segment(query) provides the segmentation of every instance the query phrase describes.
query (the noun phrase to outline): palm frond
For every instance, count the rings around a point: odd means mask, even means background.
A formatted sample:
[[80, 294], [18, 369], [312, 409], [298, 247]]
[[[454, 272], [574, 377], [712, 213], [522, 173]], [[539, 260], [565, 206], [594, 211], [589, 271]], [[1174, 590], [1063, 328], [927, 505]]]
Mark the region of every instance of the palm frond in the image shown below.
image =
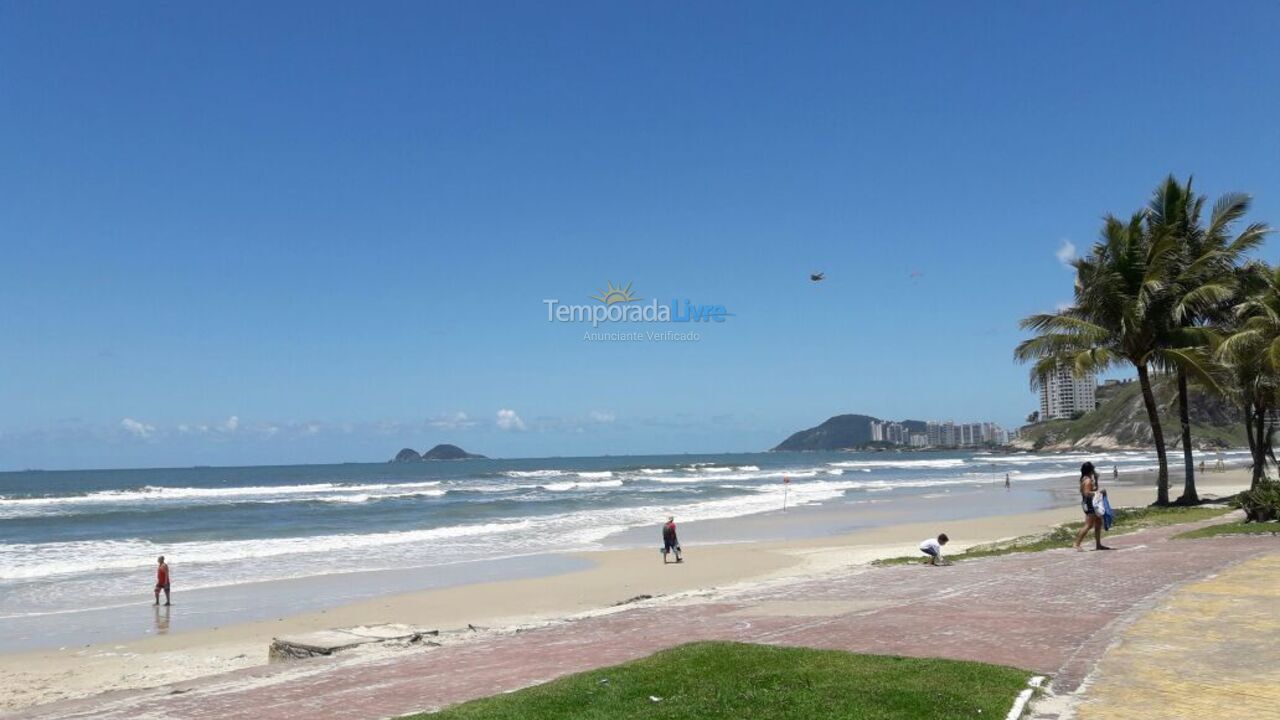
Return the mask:
[[1218, 376], [1221, 372], [1221, 368], [1215, 365], [1210, 355], [1202, 350], [1191, 348], [1169, 348], [1161, 351], [1161, 359], [1188, 376], [1204, 387], [1217, 394], [1224, 394]]

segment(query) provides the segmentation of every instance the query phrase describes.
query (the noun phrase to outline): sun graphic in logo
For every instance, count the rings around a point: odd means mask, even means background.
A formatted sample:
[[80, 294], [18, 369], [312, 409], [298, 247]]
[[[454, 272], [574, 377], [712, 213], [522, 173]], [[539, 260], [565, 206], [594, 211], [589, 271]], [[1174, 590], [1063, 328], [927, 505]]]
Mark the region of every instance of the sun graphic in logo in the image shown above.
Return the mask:
[[628, 283], [625, 287], [621, 286], [614, 286], [612, 282], [608, 282], [606, 290], [600, 291], [600, 294], [591, 297], [607, 305], [611, 305], [617, 303], [625, 303], [637, 301], [641, 299], [632, 295], [632, 283]]

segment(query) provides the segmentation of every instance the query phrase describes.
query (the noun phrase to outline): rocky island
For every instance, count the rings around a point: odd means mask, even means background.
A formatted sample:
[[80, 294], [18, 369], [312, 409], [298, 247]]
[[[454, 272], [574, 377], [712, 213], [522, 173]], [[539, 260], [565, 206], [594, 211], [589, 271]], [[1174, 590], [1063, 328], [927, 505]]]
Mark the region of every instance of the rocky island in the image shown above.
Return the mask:
[[449, 444], [439, 444], [424, 453], [420, 454], [411, 448], [405, 448], [400, 451], [391, 462], [399, 463], [438, 460], [485, 459], [484, 455], [470, 453], [455, 445]]

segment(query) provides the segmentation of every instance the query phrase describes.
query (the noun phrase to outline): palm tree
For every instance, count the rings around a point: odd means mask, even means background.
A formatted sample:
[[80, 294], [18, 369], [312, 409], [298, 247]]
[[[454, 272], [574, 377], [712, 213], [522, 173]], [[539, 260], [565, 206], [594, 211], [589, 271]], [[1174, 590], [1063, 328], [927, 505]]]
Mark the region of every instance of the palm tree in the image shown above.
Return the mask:
[[1168, 294], [1171, 301], [1169, 323], [1163, 332], [1165, 351], [1159, 354], [1162, 366], [1176, 375], [1178, 404], [1184, 465], [1184, 489], [1178, 504], [1195, 504], [1199, 502], [1196, 486], [1189, 408], [1188, 374], [1195, 376], [1210, 389], [1220, 392], [1216, 380], [1202, 371], [1212, 363], [1207, 351], [1208, 339], [1204, 329], [1222, 320], [1222, 307], [1234, 294], [1235, 270], [1244, 254], [1260, 245], [1269, 229], [1262, 223], [1251, 224], [1235, 237], [1231, 237], [1232, 227], [1249, 211], [1250, 197], [1240, 193], [1224, 194], [1213, 206], [1207, 227], [1200, 221], [1206, 197], [1194, 194], [1191, 178], [1184, 185], [1170, 174], [1156, 189], [1148, 207], [1147, 230], [1152, 237], [1169, 237], [1177, 245], [1169, 267]]
[[1274, 461], [1272, 442], [1275, 429], [1269, 421], [1280, 394], [1280, 268], [1271, 268], [1262, 263], [1254, 263], [1240, 269], [1236, 305], [1225, 337], [1214, 354], [1230, 370], [1236, 399], [1244, 410], [1247, 435], [1253, 464], [1252, 484], [1255, 488], [1264, 476], [1268, 457]]
[[1148, 222], [1149, 210], [1135, 212], [1127, 222], [1107, 215], [1099, 239], [1089, 255], [1072, 261], [1077, 274], [1072, 306], [1058, 312], [1032, 315], [1021, 321], [1021, 327], [1037, 334], [1019, 344], [1014, 353], [1018, 362], [1036, 361], [1031, 371], [1034, 382], [1065, 362], [1078, 374], [1096, 372], [1122, 363], [1135, 366], [1158, 457], [1157, 505], [1168, 505], [1168, 467], [1165, 442], [1149, 372], [1154, 362], [1158, 366], [1170, 364], [1165, 335], [1171, 315], [1167, 280], [1176, 260], [1177, 242], [1170, 233], [1151, 234]]

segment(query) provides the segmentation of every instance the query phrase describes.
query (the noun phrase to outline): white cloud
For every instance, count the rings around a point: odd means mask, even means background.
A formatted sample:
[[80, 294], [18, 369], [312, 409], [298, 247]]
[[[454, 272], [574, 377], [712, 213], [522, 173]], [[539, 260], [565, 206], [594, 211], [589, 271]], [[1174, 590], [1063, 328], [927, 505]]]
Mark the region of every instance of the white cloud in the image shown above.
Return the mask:
[[138, 438], [143, 439], [148, 439], [152, 437], [156, 430], [154, 426], [127, 417], [122, 419], [121, 424], [124, 430]]
[[508, 409], [500, 409], [497, 413], [496, 422], [498, 427], [503, 430], [518, 430], [522, 431], [526, 428], [523, 421], [514, 410]]
[[240, 422], [238, 416], [232, 415], [222, 425], [222, 429], [229, 433], [233, 433], [238, 429]]
[[1055, 253], [1057, 260], [1064, 265], [1069, 265], [1071, 261], [1076, 258], [1076, 246], [1069, 240], [1063, 240], [1061, 245]]
[[605, 424], [614, 422], [616, 420], [616, 416], [613, 412], [607, 411], [600, 411], [593, 410], [589, 414], [590, 419], [595, 422]]
[[392, 420], [383, 420], [373, 423], [373, 431], [380, 435], [394, 435], [402, 432], [403, 428], [400, 422]]
[[428, 425], [435, 428], [450, 429], [459, 429], [471, 427], [478, 423], [469, 417], [465, 412], [459, 411], [450, 415], [437, 416], [428, 420]]

